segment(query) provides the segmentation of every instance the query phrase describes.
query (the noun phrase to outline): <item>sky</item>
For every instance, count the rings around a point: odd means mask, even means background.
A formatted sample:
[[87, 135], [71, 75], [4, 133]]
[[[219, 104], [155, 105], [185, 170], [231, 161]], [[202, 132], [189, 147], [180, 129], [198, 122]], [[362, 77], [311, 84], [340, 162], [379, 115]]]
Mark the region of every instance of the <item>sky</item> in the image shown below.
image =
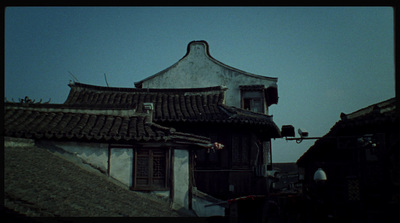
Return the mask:
[[[108, 84], [112, 87], [134, 87], [134, 83], [154, 74], [174, 64], [184, 56], [189, 42], [195, 40], [204, 40], [208, 42], [210, 55], [221, 62], [241, 70], [255, 74], [278, 78], [278, 104], [270, 106], [270, 114], [277, 126], [290, 125], [307, 130], [310, 136], [317, 137], [325, 135], [340, 118], [340, 112], [349, 113], [395, 96], [393, 8], [389, 7], [7, 7], [5, 11], [5, 56], [4, 95], [8, 101], [26, 97], [56, 103], [64, 103], [69, 93], [68, 83], [74, 75], [81, 83], [106, 86], [104, 75], [106, 73]], [[272, 144], [273, 162], [295, 162], [316, 140], [304, 140], [301, 144], [283, 139], [273, 139]]]

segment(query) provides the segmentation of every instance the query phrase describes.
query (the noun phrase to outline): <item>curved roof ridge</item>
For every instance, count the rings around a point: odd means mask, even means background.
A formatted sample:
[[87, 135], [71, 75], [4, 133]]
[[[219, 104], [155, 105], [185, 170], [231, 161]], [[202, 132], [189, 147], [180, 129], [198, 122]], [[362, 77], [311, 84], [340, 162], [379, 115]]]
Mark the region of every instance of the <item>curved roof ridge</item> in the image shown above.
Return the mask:
[[277, 81], [278, 77], [271, 77], [255, 74], [241, 70], [237, 68], [228, 65], [212, 57], [209, 51], [209, 47], [208, 43], [204, 40], [196, 40], [190, 42], [187, 47], [187, 51], [185, 55], [182, 58], [172, 65], [160, 71], [155, 74], [148, 77], [140, 81], [134, 83], [135, 86], [139, 88], [143, 82], [159, 75], [176, 66], [176, 65], [190, 54], [190, 46], [193, 44], [203, 44], [205, 47], [205, 54], [210, 60], [211, 61], [216, 64], [245, 75], [261, 79], [264, 79]]
[[[279, 78], [275, 77], [271, 77], [255, 74], [230, 66], [218, 60], [211, 56], [211, 55], [209, 52], [209, 46], [207, 42], [203, 40], [201, 41], [193, 41], [188, 44], [188, 50], [191, 50], [190, 49], [190, 44], [195, 43], [201, 43], [205, 44], [206, 52], [206, 56], [208, 56], [211, 60], [213, 62], [219, 65], [223, 66], [227, 68], [243, 74], [257, 78], [272, 80], [276, 80]], [[186, 55], [185, 56], [189, 54], [189, 51], [188, 51]]]

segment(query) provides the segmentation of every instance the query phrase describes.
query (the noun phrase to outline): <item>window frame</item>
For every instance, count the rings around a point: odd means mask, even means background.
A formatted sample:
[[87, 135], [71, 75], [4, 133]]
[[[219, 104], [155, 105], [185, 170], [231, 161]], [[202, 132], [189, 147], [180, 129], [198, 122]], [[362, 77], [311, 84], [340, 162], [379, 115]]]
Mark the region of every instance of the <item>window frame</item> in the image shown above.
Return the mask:
[[[170, 179], [170, 153], [169, 148], [145, 148], [139, 147], [134, 149], [134, 157], [132, 187], [133, 190], [154, 191], [166, 191], [170, 189], [170, 183], [169, 185]], [[164, 154], [164, 163], [165, 173], [163, 186], [158, 185], [154, 184], [153, 180], [155, 179], [154, 174], [154, 157], [160, 157], [160, 155], [154, 155], [154, 151], [160, 152]], [[148, 151], [147, 158], [148, 156], [148, 169], [147, 176], [148, 184], [146, 185], [140, 184], [136, 181], [140, 178], [144, 179], [144, 176], [138, 176], [138, 157], [147, 157], [139, 153], [139, 149], [140, 150]]]
[[[259, 85], [261, 86], [255, 85], [257, 86], [250, 86], [242, 85], [244, 86], [239, 86], [240, 88], [240, 94], [241, 108], [255, 112], [262, 113], [266, 114], [264, 113], [267, 111], [265, 98], [264, 87], [265, 86]], [[255, 106], [255, 101], [259, 101], [260, 105], [261, 111], [254, 111], [254, 108], [259, 106]]]

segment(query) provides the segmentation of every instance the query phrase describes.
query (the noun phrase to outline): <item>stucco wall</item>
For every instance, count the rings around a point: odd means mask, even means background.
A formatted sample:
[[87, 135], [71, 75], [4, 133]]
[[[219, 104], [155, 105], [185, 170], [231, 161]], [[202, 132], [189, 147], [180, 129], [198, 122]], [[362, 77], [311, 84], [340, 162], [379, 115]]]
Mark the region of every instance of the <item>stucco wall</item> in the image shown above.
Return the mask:
[[110, 165], [110, 176], [116, 179], [129, 187], [132, 186], [133, 162], [134, 153], [132, 148], [111, 148]]
[[172, 208], [177, 209], [184, 208], [189, 210], [189, 205], [188, 201], [189, 195], [189, 154], [188, 150], [184, 150], [174, 149], [174, 163], [173, 172], [174, 180], [173, 178], [174, 188], [174, 192], [173, 203]]
[[[105, 173], [107, 173], [108, 165], [108, 144], [96, 143], [68, 142], [54, 141], [41, 141], [40, 144], [44, 147], [51, 150], [56, 150], [61, 154], [67, 152], [80, 158], [92, 166], [101, 170]], [[189, 150], [174, 149], [173, 183], [174, 193], [172, 208], [177, 209], [186, 208], [184, 209], [189, 209]], [[134, 153], [132, 148], [111, 148], [110, 153], [110, 176], [127, 186], [132, 186], [133, 163]], [[170, 191], [164, 191], [162, 192], [153, 192], [164, 196], [168, 196]]]
[[[41, 145], [51, 150], [57, 150], [61, 149], [74, 155], [80, 158], [94, 167], [101, 170], [104, 174], [108, 172], [108, 144], [100, 143], [91, 143], [75, 142], [71, 141], [67, 142], [57, 141], [40, 141]], [[133, 162], [133, 148], [111, 148], [110, 155], [110, 176], [129, 187], [132, 186]], [[63, 153], [62, 151], [58, 151], [59, 153]]]
[[230, 106], [241, 107], [239, 85], [264, 85], [266, 88], [270, 86], [276, 86], [277, 79], [273, 78], [263, 77], [245, 72], [226, 65], [208, 56], [207, 51], [207, 45], [202, 42], [195, 42], [189, 45], [190, 49], [188, 54], [178, 62], [172, 66], [160, 72], [142, 83], [142, 88], [193, 88], [219, 86], [226, 86], [228, 89], [226, 93], [225, 103]]
[[58, 147], [70, 153], [74, 154], [81, 159], [104, 172], [107, 172], [108, 166], [108, 144], [100, 143], [88, 143], [68, 141], [69, 142], [57, 141], [41, 141], [40, 143], [46, 147], [50, 149]]

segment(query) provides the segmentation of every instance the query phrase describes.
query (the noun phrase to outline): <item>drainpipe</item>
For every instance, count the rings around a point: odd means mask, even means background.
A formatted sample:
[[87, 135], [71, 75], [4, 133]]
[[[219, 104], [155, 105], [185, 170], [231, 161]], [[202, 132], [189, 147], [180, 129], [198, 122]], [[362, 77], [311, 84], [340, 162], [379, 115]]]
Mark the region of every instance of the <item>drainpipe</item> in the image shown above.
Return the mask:
[[143, 103], [145, 113], [147, 114], [146, 121], [146, 123], [152, 123], [153, 113], [154, 107], [153, 103]]

